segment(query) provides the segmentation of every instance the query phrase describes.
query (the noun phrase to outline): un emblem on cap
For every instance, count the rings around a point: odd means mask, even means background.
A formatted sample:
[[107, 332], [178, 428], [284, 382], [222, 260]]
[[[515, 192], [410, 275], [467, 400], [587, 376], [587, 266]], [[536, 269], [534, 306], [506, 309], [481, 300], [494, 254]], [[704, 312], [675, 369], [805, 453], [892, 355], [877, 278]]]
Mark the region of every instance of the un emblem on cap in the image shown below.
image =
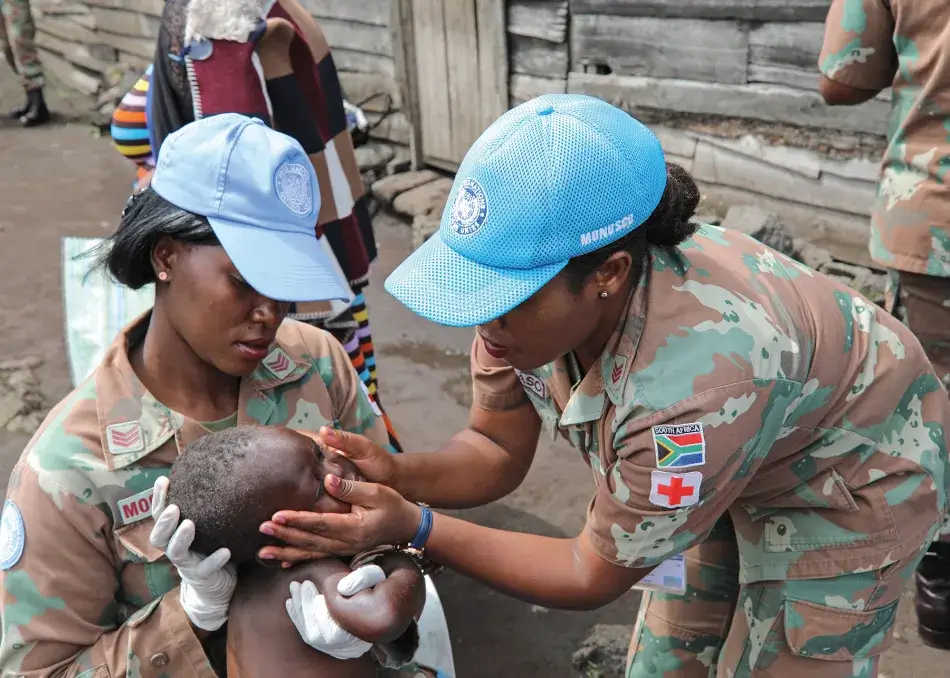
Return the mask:
[[487, 202], [485, 192], [481, 186], [475, 179], [467, 178], [460, 185], [454, 201], [450, 218], [453, 230], [460, 236], [467, 236], [472, 235], [478, 231], [484, 223], [487, 215]]
[[311, 212], [313, 204], [309, 173], [307, 168], [300, 164], [292, 163], [285, 163], [278, 168], [275, 177], [275, 183], [277, 195], [281, 202], [297, 214], [306, 215]]

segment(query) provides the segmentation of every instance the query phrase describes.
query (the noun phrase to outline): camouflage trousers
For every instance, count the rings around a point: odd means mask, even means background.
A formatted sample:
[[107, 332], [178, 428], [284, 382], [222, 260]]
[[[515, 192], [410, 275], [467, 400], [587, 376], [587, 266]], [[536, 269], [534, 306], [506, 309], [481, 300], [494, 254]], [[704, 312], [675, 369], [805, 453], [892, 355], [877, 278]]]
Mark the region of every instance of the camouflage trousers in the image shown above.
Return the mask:
[[[889, 269], [885, 294], [885, 309], [908, 327], [920, 341], [936, 372], [945, 386], [950, 387], [950, 278], [918, 274]], [[950, 541], [950, 514], [940, 531], [940, 541]]]
[[42, 67], [38, 55], [35, 40], [36, 29], [28, 0], [0, 0], [0, 12], [2, 16], [0, 23], [0, 49], [15, 70], [19, 75], [24, 88], [28, 90], [42, 88], [44, 83]]
[[687, 590], [684, 594], [644, 593], [628, 655], [627, 678], [877, 678], [881, 653], [891, 644], [899, 598], [924, 553], [924, 546], [916, 556], [896, 562], [880, 570], [849, 574], [827, 579], [739, 583], [739, 557], [735, 531], [727, 516], [719, 521], [707, 539], [686, 553]]

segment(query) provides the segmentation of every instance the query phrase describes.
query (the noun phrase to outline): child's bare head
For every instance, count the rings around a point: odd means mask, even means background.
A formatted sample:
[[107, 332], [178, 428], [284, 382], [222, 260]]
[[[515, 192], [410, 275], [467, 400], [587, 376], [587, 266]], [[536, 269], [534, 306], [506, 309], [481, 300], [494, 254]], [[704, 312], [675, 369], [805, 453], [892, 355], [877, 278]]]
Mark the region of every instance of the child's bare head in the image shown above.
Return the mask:
[[281, 510], [328, 512], [346, 512], [350, 507], [327, 495], [323, 483], [327, 474], [355, 478], [353, 466], [337, 455], [326, 455], [311, 438], [285, 428], [244, 425], [209, 434], [189, 444], [172, 466], [168, 502], [179, 506], [182, 519], [191, 519], [196, 525], [196, 535], [193, 550], [207, 555], [222, 547], [229, 548], [235, 565], [251, 561], [260, 549], [273, 541], [259, 531], [260, 525]]

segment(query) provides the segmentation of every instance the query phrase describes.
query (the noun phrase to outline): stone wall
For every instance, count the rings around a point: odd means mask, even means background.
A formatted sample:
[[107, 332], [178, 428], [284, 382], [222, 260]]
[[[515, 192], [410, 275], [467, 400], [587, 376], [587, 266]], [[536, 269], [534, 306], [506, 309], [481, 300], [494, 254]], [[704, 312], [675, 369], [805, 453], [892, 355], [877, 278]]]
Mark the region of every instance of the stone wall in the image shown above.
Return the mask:
[[[164, 0], [34, 0], [38, 33], [37, 40], [44, 65], [61, 82], [90, 95], [106, 95], [101, 105], [107, 105], [111, 88], [117, 87], [126, 72], [141, 73], [152, 59]], [[409, 123], [401, 108], [401, 96], [396, 82], [395, 35], [392, 29], [393, 0], [301, 0], [301, 4], [318, 20], [331, 46], [346, 98], [354, 103], [364, 102], [370, 124], [380, 122], [370, 135], [402, 146], [409, 143]], [[122, 85], [132, 86], [126, 78]]]

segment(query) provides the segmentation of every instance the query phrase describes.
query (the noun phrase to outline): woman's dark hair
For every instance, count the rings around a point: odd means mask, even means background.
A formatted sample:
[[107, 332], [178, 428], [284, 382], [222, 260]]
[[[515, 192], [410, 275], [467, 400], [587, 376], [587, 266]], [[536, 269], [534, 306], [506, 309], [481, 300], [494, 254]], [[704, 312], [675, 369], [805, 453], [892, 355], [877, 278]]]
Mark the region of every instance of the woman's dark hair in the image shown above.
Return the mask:
[[118, 229], [93, 251], [97, 264], [103, 266], [116, 281], [133, 289], [138, 289], [155, 281], [155, 274], [151, 261], [152, 250], [161, 237], [167, 236], [173, 239], [198, 245], [219, 245], [218, 240], [206, 218], [178, 208], [157, 194], [150, 187], [130, 198], [122, 215]]
[[634, 285], [638, 282], [650, 247], [671, 248], [677, 247], [695, 233], [698, 226], [690, 221], [694, 214], [700, 199], [699, 189], [689, 172], [679, 165], [667, 162], [667, 184], [663, 195], [657, 207], [646, 221], [627, 235], [601, 248], [570, 260], [565, 270], [569, 287], [575, 292], [579, 291], [588, 278], [615, 252], [628, 251], [634, 260]]

